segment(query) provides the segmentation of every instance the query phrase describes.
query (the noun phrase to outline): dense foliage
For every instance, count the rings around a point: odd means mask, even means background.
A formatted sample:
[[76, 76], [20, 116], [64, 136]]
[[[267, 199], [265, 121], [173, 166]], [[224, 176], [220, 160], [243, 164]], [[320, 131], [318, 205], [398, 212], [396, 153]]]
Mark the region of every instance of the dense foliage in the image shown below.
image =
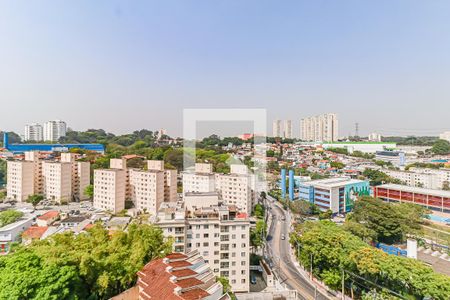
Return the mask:
[[4, 160], [0, 159], [0, 188], [2, 184], [6, 183], [7, 167], [7, 162]]
[[295, 232], [291, 236], [291, 243], [297, 250], [297, 254], [300, 261], [308, 270], [311, 266], [311, 260], [313, 264], [313, 273], [333, 289], [340, 289], [342, 276], [344, 270], [347, 293], [350, 293], [350, 282], [354, 282], [351, 286], [355, 295], [362, 295], [378, 285], [405, 296], [413, 296], [419, 298], [427, 296], [437, 299], [447, 299], [450, 294], [450, 277], [436, 273], [429, 267], [416, 260], [387, 254], [370, 246], [357, 237], [331, 221], [320, 221], [318, 222], [307, 222], [297, 227]]
[[23, 216], [23, 213], [15, 210], [10, 209], [8, 210], [7, 210], [0, 212], [0, 228], [7, 225], [15, 222]]
[[352, 213], [348, 214], [346, 223], [344, 227], [354, 234], [366, 241], [382, 242], [389, 244], [406, 241], [407, 235], [418, 236], [422, 234], [422, 222], [427, 213], [426, 209], [419, 205], [404, 203], [389, 203], [367, 196], [363, 196], [356, 202]]
[[389, 183], [402, 184], [401, 180], [392, 177], [381, 171], [367, 168], [362, 174], [365, 177], [369, 179], [369, 182], [371, 186], [382, 185], [380, 184]]
[[148, 225], [138, 225], [132, 224], [127, 232], [119, 231], [110, 233], [99, 225], [93, 226], [88, 233], [75, 236], [71, 233], [56, 234], [44, 240], [35, 242], [27, 247], [20, 247], [13, 253], [7, 256], [0, 257], [0, 299], [107, 299], [133, 286], [136, 280], [136, 272], [142, 268], [145, 263], [157, 257], [161, 257], [171, 251], [171, 243], [164, 240], [162, 232], [159, 228]]
[[411, 136], [405, 137], [394, 136], [390, 137], [382, 137], [382, 141], [385, 142], [394, 142], [400, 145], [422, 146], [432, 146], [435, 141], [438, 140], [438, 137], [432, 136]]
[[441, 155], [445, 155], [450, 154], [450, 142], [446, 140], [438, 139], [433, 145], [431, 151], [435, 154]]

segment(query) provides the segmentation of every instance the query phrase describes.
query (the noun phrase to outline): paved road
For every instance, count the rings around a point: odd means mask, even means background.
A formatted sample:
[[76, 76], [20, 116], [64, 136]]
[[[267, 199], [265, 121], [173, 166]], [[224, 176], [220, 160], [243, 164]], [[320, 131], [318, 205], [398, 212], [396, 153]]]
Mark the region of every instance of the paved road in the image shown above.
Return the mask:
[[[289, 288], [297, 290], [305, 299], [317, 299], [324, 300], [330, 298], [323, 295], [300, 274], [295, 266], [290, 254], [289, 233], [289, 222], [287, 213], [282, 209], [276, 205], [272, 201], [268, 200], [268, 204], [271, 208], [270, 211], [272, 219], [268, 234], [267, 249], [267, 254], [271, 259], [273, 267], [279, 276], [282, 283], [286, 284]], [[281, 237], [284, 233], [286, 239], [282, 240]], [[284, 217], [285, 221], [282, 220]]]

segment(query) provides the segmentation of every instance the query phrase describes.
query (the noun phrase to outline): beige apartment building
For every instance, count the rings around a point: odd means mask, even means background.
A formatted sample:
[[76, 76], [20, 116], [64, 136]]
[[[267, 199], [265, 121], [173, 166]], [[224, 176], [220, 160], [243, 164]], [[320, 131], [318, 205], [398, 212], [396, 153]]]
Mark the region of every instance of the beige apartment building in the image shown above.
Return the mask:
[[[158, 208], [162, 202], [176, 201], [177, 197], [177, 170], [164, 170], [164, 161], [148, 160], [146, 170], [127, 167], [127, 157], [122, 158], [110, 160], [110, 169], [105, 169], [100, 172], [94, 172], [94, 201], [94, 207], [100, 209], [106, 209], [115, 212], [119, 212], [125, 208], [125, 201], [131, 201], [136, 209], [140, 211], [144, 211], [156, 215]], [[112, 172], [120, 175], [113, 177], [105, 171], [109, 170], [114, 171], [123, 171], [122, 173]], [[118, 187], [112, 185], [120, 185], [120, 190], [124, 190], [124, 194], [117, 194]], [[103, 194], [96, 197], [97, 192]], [[104, 180], [104, 177], [109, 178], [109, 180]], [[108, 190], [108, 196], [104, 193]]]
[[[223, 276], [228, 278], [234, 292], [249, 292], [250, 238], [250, 223], [246, 213], [242, 213], [233, 205], [226, 205], [221, 201], [218, 193], [204, 193], [192, 193], [181, 202], [163, 203], [159, 209], [156, 224], [161, 227], [165, 236], [174, 238], [174, 251], [187, 253], [196, 249], [211, 267], [216, 276]], [[205, 204], [205, 196], [209, 201]], [[216, 200], [211, 202], [212, 197]]]
[[9, 161], [7, 166], [8, 170], [8, 192], [7, 197], [10, 199], [16, 199], [19, 201], [25, 201], [28, 196], [34, 194], [42, 194], [46, 198], [62, 203], [82, 200], [87, 198], [84, 194], [84, 189], [90, 184], [90, 163], [77, 161], [77, 155], [70, 153], [61, 153], [61, 161], [53, 160], [44, 160], [40, 159], [39, 152], [24, 152], [24, 160], [20, 161]]
[[252, 190], [252, 182], [251, 177], [248, 173], [247, 167], [244, 165], [230, 165], [230, 174], [218, 174], [216, 177], [216, 190], [220, 193], [223, 200], [226, 204], [232, 205], [236, 205], [240, 211], [245, 213], [250, 214], [252, 210], [254, 194]]
[[122, 169], [98, 169], [94, 171], [94, 188], [93, 207], [117, 213], [125, 209], [127, 178], [126, 171]]
[[66, 203], [71, 202], [72, 198], [72, 164], [68, 162], [62, 162], [44, 161], [42, 164], [43, 192], [46, 198], [61, 203]]
[[130, 169], [129, 173], [131, 192], [131, 197], [136, 209], [155, 215], [156, 215], [159, 207], [164, 200], [164, 172], [153, 170], [140, 170]]
[[26, 161], [7, 161], [7, 198], [22, 202], [26, 201], [27, 197], [35, 193], [35, 186], [34, 171], [35, 166], [34, 162]]

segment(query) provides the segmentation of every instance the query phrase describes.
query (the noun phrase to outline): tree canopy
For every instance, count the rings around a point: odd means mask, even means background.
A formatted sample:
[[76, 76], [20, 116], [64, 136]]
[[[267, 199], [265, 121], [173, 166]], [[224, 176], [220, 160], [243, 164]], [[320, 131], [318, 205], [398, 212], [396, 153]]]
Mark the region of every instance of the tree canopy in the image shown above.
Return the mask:
[[7, 225], [15, 222], [23, 216], [23, 213], [15, 210], [10, 209], [2, 212], [0, 212], [0, 228]]
[[443, 155], [445, 155], [450, 154], [450, 141], [440, 139], [435, 142], [434, 143], [431, 150], [434, 154]]
[[[345, 281], [354, 283], [352, 287], [355, 294], [360, 296], [374, 287], [371, 282], [407, 297], [413, 297], [422, 298], [428, 295], [434, 299], [447, 299], [450, 294], [450, 277], [442, 274], [435, 273], [431, 268], [416, 260], [387, 254], [367, 244], [356, 236], [330, 221], [326, 220], [317, 222], [307, 222], [297, 228], [291, 236], [291, 242], [297, 251], [297, 255], [301, 263], [307, 268], [311, 268], [311, 260], [313, 264], [313, 273], [333, 289], [341, 289], [342, 270], [345, 270]], [[346, 285], [348, 291], [350, 287]]]
[[6, 256], [0, 257], [0, 299], [107, 299], [131, 287], [136, 282], [136, 272], [152, 259], [163, 256], [170, 252], [172, 247], [170, 241], [165, 241], [161, 229], [150, 225], [141, 225], [131, 224], [127, 232], [119, 231], [110, 233], [99, 225], [95, 225], [88, 233], [76, 235], [70, 232], [54, 235], [42, 241], [36, 241], [27, 247], [20, 246], [16, 251]]
[[381, 242], [390, 244], [405, 241], [408, 235], [420, 235], [422, 232], [421, 222], [428, 211], [421, 206], [413, 204], [403, 203], [394, 204], [385, 202], [379, 199], [376, 199], [369, 196], [363, 196], [356, 202], [352, 213], [348, 215], [345, 227], [351, 232], [364, 240], [372, 240], [376, 242]]

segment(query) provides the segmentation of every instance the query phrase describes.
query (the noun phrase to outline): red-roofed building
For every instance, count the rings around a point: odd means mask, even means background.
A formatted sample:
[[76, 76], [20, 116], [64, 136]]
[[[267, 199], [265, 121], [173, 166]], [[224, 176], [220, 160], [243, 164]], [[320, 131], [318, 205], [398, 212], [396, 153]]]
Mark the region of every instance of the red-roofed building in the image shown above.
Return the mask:
[[31, 226], [22, 233], [22, 243], [26, 245], [30, 244], [33, 240], [38, 240], [42, 238], [42, 237], [48, 229], [47, 225], [46, 227]]
[[143, 269], [138, 272], [139, 300], [161, 299], [170, 300], [200, 300], [202, 299], [215, 300], [223, 299], [223, 287], [218, 281], [217, 283], [214, 275], [209, 266], [198, 253], [198, 251], [194, 251], [187, 254], [175, 253], [170, 254], [164, 258], [154, 260], [145, 265]]
[[57, 211], [49, 211], [44, 214], [38, 217], [37, 216], [36, 222], [38, 226], [43, 227], [51, 225], [51, 224], [59, 218], [59, 212]]

